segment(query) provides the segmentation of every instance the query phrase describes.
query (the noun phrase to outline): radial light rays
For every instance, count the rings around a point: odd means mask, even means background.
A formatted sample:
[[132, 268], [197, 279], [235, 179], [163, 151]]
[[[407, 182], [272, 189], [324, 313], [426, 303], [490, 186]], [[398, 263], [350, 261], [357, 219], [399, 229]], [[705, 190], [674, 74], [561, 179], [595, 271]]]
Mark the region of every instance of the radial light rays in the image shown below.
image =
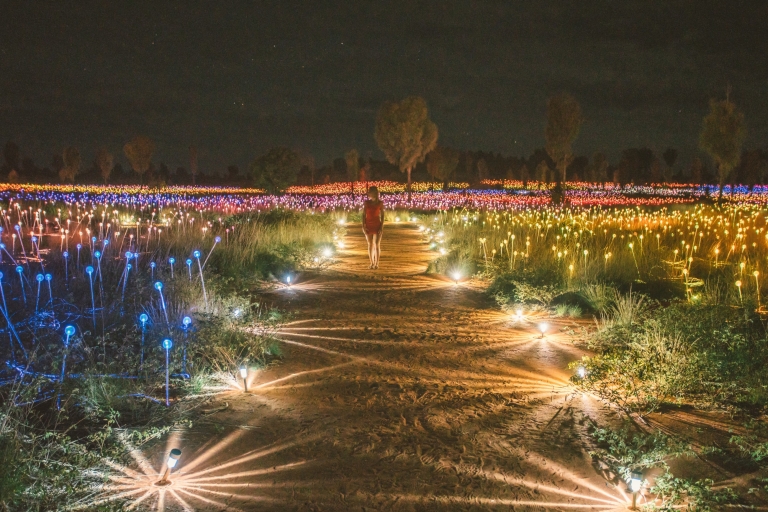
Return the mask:
[[[275, 465], [273, 456], [304, 443], [316, 441], [321, 435], [298, 436], [291, 440], [262, 447], [232, 458], [221, 460], [223, 454], [239, 441], [243, 431], [236, 431], [217, 442], [207, 443], [197, 450], [188, 454], [184, 454], [176, 472], [171, 474], [169, 486], [155, 486], [165, 468], [165, 458], [158, 470], [138, 449], [128, 446], [138, 470], [108, 461], [104, 462], [113, 472], [107, 476], [107, 482], [97, 486], [95, 494], [77, 504], [74, 509], [83, 510], [107, 503], [123, 503], [127, 510], [149, 507], [160, 512], [172, 504], [185, 510], [192, 511], [206, 505], [228, 510], [251, 510], [255, 502], [279, 502], [281, 497], [272, 495], [274, 490], [308, 484], [308, 482], [287, 481], [273, 482], [274, 476], [302, 468], [309, 462], [302, 460]], [[173, 433], [168, 440], [165, 447], [179, 446], [179, 433]], [[233, 506], [232, 502], [240, 503], [240, 508]], [[270, 481], [258, 481], [268, 476]]]

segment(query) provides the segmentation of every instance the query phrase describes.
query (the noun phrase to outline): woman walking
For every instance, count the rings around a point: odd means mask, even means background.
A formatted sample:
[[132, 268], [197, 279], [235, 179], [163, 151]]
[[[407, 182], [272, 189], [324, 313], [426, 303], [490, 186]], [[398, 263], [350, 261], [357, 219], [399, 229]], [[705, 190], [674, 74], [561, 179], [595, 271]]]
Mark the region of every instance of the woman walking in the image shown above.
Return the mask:
[[380, 245], [383, 228], [384, 216], [384, 210], [383, 203], [380, 199], [377, 187], [370, 186], [367, 193], [369, 199], [365, 201], [363, 211], [363, 229], [367, 242], [370, 262], [369, 269], [377, 269], [379, 264], [380, 252]]

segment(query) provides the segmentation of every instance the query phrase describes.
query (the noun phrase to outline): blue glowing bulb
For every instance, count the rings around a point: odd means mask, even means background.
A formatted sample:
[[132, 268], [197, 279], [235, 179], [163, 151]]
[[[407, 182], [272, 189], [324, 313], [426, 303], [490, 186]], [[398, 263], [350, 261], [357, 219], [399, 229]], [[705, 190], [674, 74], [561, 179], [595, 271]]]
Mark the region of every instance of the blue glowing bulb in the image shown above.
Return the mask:
[[76, 247], [79, 251], [82, 247], [82, 245], [78, 243], [76, 246]]
[[3, 272], [0, 272], [0, 281], [4, 276]]
[[201, 256], [201, 252], [199, 250], [195, 250], [193, 253], [193, 256], [197, 259], [199, 259]]
[[86, 267], [86, 274], [87, 272], [90, 276], [94, 271], [94, 268], [90, 265]]
[[95, 236], [91, 238], [91, 240], [94, 244], [97, 240], [97, 239]]
[[192, 261], [191, 259], [187, 259], [186, 262], [187, 265], [190, 266], [192, 265]]
[[191, 318], [189, 316], [185, 316], [182, 322], [184, 327], [187, 328], [192, 322]]
[[142, 313], [139, 317], [139, 319], [143, 325], [144, 324], [148, 321], [149, 318], [147, 314], [146, 313]]
[[0, 243], [0, 249], [4, 249], [3, 250], [7, 247], [6, 246], [4, 243]]
[[172, 348], [173, 344], [171, 339], [164, 339], [162, 342], [162, 346], [165, 350], [169, 350]]
[[62, 254], [62, 255], [65, 259], [68, 258], [69, 254], [67, 251], [64, 251]]
[[65, 327], [64, 332], [66, 336], [70, 337], [74, 335], [76, 331], [74, 326], [70, 325], [69, 325]]
[[31, 239], [33, 243], [36, 243], [38, 240], [37, 236], [33, 236]]
[[221, 237], [220, 236], [216, 236], [215, 238], [215, 242], [218, 243], [222, 242], [221, 241]]
[[176, 261], [174, 257], [170, 257], [168, 261], [170, 265], [171, 265], [175, 264], [175, 260]]
[[103, 245], [105, 248], [108, 244], [109, 246], [109, 240], [104, 239], [106, 240], [103, 241]]
[[20, 227], [19, 225], [15, 225], [14, 228], [16, 231], [20, 231]]
[[133, 254], [129, 251], [128, 250], [125, 254], [126, 259], [130, 260], [132, 258]]
[[156, 263], [155, 262], [151, 262], [150, 265], [150, 266], [153, 270], [156, 266]]
[[101, 252], [97, 250], [97, 251], [94, 252], [94, 255], [98, 260], [101, 256]]
[[52, 279], [52, 274], [48, 273], [44, 275], [46, 276], [45, 277], [46, 281], [50, 282]]
[[16, 268], [16, 272], [20, 274], [23, 272], [23, 267], [20, 265], [19, 264]]
[[41, 283], [44, 279], [44, 275], [42, 274], [37, 274], [36, 277], [37, 282]]
[[130, 270], [132, 269], [132, 265], [131, 264], [127, 264], [127, 269]]
[[163, 286], [162, 282], [158, 281], [159, 282], [155, 282], [154, 286], [158, 291], [162, 290]]

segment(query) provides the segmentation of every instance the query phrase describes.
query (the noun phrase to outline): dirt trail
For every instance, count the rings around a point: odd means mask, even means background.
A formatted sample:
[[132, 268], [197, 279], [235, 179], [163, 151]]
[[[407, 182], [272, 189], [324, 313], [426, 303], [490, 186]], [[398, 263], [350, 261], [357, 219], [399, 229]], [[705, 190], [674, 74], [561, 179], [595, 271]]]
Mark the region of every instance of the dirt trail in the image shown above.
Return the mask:
[[[593, 399], [571, 392], [567, 363], [580, 357], [565, 323], [552, 322], [546, 338], [540, 339], [536, 319], [517, 325], [499, 312], [472, 283], [455, 284], [423, 273], [431, 257], [413, 224], [387, 225], [380, 270], [368, 270], [363, 236], [358, 225], [349, 226], [344, 249], [332, 268], [319, 273], [301, 275], [294, 286], [276, 291], [269, 299], [296, 315], [280, 332], [286, 361], [254, 376], [249, 385], [250, 394], [234, 393], [220, 397], [230, 408], [211, 415], [184, 436], [186, 481], [201, 487], [178, 490], [177, 494], [196, 510], [300, 510], [625, 510], [628, 497], [624, 490], [611, 486], [592, 468], [585, 444], [586, 416], [597, 418], [611, 413]], [[174, 508], [174, 501], [166, 498], [166, 511]]]

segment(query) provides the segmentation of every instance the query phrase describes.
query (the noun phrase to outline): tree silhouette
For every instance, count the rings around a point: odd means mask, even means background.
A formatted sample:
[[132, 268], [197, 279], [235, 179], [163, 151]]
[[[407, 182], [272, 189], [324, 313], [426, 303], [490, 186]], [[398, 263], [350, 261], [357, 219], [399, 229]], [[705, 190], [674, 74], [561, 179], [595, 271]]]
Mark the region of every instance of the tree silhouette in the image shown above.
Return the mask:
[[426, 155], [436, 147], [438, 132], [436, 125], [429, 119], [426, 101], [420, 97], [409, 97], [399, 102], [387, 102], [382, 105], [377, 116], [375, 130], [375, 140], [389, 162], [399, 168], [401, 172], [407, 173], [407, 182], [408, 200], [411, 200], [411, 173], [414, 166], [425, 159]]
[[251, 165], [251, 173], [254, 179], [256, 186], [264, 188], [271, 193], [275, 193], [283, 190], [289, 186], [294, 184], [300, 168], [300, 161], [298, 155], [293, 151], [285, 147], [276, 147], [271, 149], [265, 154], [256, 159]]
[[96, 157], [96, 163], [104, 180], [104, 182], [106, 185], [108, 181], [113, 169], [114, 165], [114, 156], [105, 148], [103, 147], [98, 150]]
[[566, 169], [573, 159], [572, 150], [572, 145], [579, 133], [583, 119], [580, 106], [572, 96], [567, 93], [563, 93], [552, 97], [547, 101], [547, 106], [545, 136], [546, 144], [545, 149], [560, 171], [559, 181], [566, 182]]
[[73, 183], [75, 176], [80, 172], [81, 158], [78, 148], [72, 146], [64, 148], [63, 155], [64, 167], [59, 172], [59, 177], [62, 182], [68, 182]]
[[678, 152], [673, 148], [669, 147], [663, 152], [662, 156], [667, 166], [666, 174], [665, 178], [669, 181], [671, 180], [673, 173], [673, 168], [677, 160]]
[[197, 176], [199, 172], [198, 167], [198, 152], [197, 147], [193, 145], [189, 147], [190, 163], [190, 173], [192, 177], [192, 184], [195, 185]]
[[719, 185], [719, 196], [722, 197], [722, 190], [732, 171], [740, 163], [741, 151], [746, 135], [746, 129], [743, 115], [730, 100], [726, 99], [720, 101], [710, 100], [710, 113], [704, 118], [699, 141], [700, 148], [710, 155], [717, 166]]
[[347, 177], [350, 182], [350, 193], [354, 193], [354, 182], [358, 180], [359, 176], [359, 154], [356, 149], [352, 149], [345, 153], [345, 157], [346, 171]]
[[445, 147], [438, 146], [428, 154], [426, 163], [428, 174], [433, 178], [443, 183], [443, 190], [448, 190], [449, 186], [449, 181], [452, 179], [459, 162], [459, 155], [458, 151]]
[[150, 167], [151, 160], [155, 150], [155, 146], [153, 141], [147, 137], [139, 135], [133, 138], [132, 140], [125, 144], [123, 150], [133, 169], [140, 177], [141, 182], [143, 183], [143, 176]]

